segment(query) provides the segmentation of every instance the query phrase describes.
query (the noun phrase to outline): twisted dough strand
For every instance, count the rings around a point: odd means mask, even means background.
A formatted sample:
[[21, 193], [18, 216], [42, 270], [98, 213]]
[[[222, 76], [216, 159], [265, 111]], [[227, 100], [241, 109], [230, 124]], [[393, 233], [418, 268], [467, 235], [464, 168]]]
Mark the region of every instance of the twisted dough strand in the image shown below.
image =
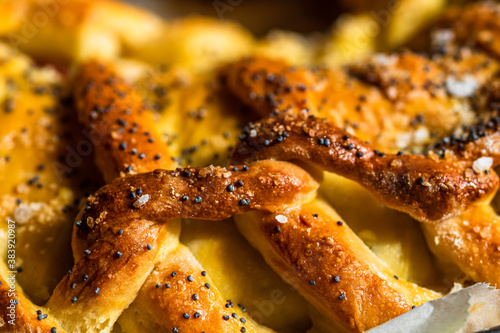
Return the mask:
[[306, 299], [340, 327], [341, 331], [345, 330], [359, 332], [364, 331], [381, 324], [425, 302], [442, 295], [408, 282], [398, 277], [374, 254], [324, 201], [317, 199], [299, 206], [287, 207], [271, 212], [251, 212], [236, 218], [240, 231], [263, 255], [269, 265], [300, 292]]
[[474, 202], [487, 200], [495, 192], [498, 185], [498, 177], [495, 173], [479, 174], [472, 172], [472, 161], [437, 161], [433, 159], [415, 155], [385, 154], [373, 149], [367, 144], [337, 128], [327, 121], [313, 117], [304, 118], [286, 114], [266, 119], [245, 129], [244, 137], [233, 156], [233, 162], [238, 163], [270, 158], [281, 160], [301, 160], [359, 182], [378, 197], [387, 206], [405, 212], [422, 221], [437, 221], [462, 211]]
[[[163, 244], [173, 240], [166, 237], [165, 223], [176, 218], [223, 219], [253, 209], [273, 210], [275, 206], [302, 201], [314, 192], [318, 185], [304, 170], [289, 163], [258, 162], [248, 165], [249, 171], [232, 172], [223, 168], [212, 168], [171, 171], [157, 170], [153, 172], [119, 179], [104, 187], [89, 200], [87, 207], [79, 215], [73, 241], [75, 264], [71, 275], [67, 275], [58, 285], [47, 305], [54, 316], [61, 318], [62, 326], [72, 331], [85, 330], [89, 322], [102, 329], [108, 328], [134, 298], [156, 263], [161, 262], [165, 254], [160, 251]], [[246, 185], [240, 191], [228, 192], [225, 187], [241, 179]], [[142, 189], [142, 195], [138, 198], [131, 199], [131, 193], [137, 193], [137, 189]], [[140, 205], [134, 204], [147, 197], [147, 201]], [[178, 320], [183, 317], [177, 312]], [[126, 284], [119, 281], [131, 281]], [[99, 287], [99, 294], [94, 293]], [[74, 282], [76, 287], [71, 287]]]
[[170, 153], [166, 144], [162, 143], [160, 134], [153, 128], [154, 121], [152, 113], [146, 109], [141, 95], [121, 78], [109, 66], [93, 61], [83, 65], [74, 90], [79, 121], [94, 135], [95, 157], [95, 162], [103, 174], [106, 181], [111, 182], [115, 177], [151, 171], [157, 168], [172, 169], [177, 166]]
[[[381, 152], [335, 126], [331, 122], [302, 114], [298, 116], [296, 104], [281, 113], [275, 111], [275, 116], [253, 125], [245, 130], [240, 146], [236, 148], [232, 161], [240, 163], [258, 159], [274, 158], [282, 160], [300, 160], [357, 181], [374, 194], [387, 206], [408, 213], [421, 222], [431, 222], [425, 226], [427, 241], [436, 254], [457, 266], [472, 279], [500, 285], [498, 274], [498, 238], [500, 228], [489, 204], [498, 187], [498, 176], [489, 169], [498, 164], [498, 150], [496, 142], [498, 134], [498, 117], [469, 128], [471, 134], [463, 139], [451, 139], [438, 144], [439, 153], [431, 153], [428, 157], [402, 154], [391, 155]], [[275, 64], [257, 59], [244, 61], [232, 66], [234, 73], [227, 74], [234, 79], [227, 84], [239, 96], [246, 96], [256, 89], [262, 89], [261, 82], [244, 86], [233, 85], [240, 80], [237, 76], [251, 77], [253, 72], [241, 71], [241, 67], [246, 69], [249, 63], [261, 73], [271, 73], [275, 68]], [[473, 170], [473, 162], [484, 155], [492, 158], [492, 165], [481, 171]], [[266, 102], [262, 101], [247, 101], [253, 108]], [[283, 81], [289, 80], [284, 76]], [[312, 92], [312, 99], [316, 98]]]

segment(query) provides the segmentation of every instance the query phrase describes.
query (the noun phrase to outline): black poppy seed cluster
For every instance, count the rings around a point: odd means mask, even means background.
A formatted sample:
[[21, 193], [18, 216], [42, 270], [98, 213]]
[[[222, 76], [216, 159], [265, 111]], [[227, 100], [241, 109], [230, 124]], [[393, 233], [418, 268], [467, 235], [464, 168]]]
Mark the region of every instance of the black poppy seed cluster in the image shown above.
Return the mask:
[[460, 152], [465, 150], [468, 143], [474, 142], [486, 137], [490, 134], [498, 131], [500, 123], [500, 116], [495, 116], [486, 121], [482, 120], [472, 126], [463, 126], [461, 130], [463, 134], [457, 136], [453, 134], [443, 138], [438, 142], [434, 144], [431, 148], [432, 151], [442, 158], [446, 157], [446, 150], [452, 150]]

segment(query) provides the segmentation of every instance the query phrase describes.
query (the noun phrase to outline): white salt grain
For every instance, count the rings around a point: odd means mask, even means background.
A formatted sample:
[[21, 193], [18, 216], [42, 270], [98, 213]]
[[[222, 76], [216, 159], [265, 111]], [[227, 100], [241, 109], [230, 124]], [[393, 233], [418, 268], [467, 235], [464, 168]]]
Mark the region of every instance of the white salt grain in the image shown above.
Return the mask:
[[474, 161], [472, 167], [475, 172], [479, 174], [483, 173], [484, 171], [489, 169], [492, 166], [493, 162], [493, 158], [489, 157], [481, 157]]
[[288, 222], [288, 220], [286, 216], [282, 215], [278, 215], [274, 218], [280, 223], [284, 223]]
[[133, 204], [133, 206], [137, 208], [142, 206], [149, 201], [149, 194], [147, 194], [140, 196]]
[[449, 77], [446, 81], [446, 87], [448, 92], [455, 97], [459, 98], [470, 97], [473, 95], [478, 85], [477, 81], [471, 76], [467, 76], [460, 80]]

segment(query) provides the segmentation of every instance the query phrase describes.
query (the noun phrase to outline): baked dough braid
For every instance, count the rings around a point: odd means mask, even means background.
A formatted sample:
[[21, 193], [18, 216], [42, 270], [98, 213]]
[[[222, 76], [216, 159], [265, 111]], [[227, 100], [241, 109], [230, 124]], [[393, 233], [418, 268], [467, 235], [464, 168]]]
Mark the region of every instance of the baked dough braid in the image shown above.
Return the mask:
[[[499, 119], [495, 116], [495, 88], [498, 66], [495, 50], [488, 47], [486, 53], [482, 51], [481, 33], [491, 35], [497, 25], [477, 23], [471, 17], [477, 18], [487, 12], [486, 18], [491, 21], [498, 16], [498, 7], [490, 4], [478, 4], [461, 11], [452, 11], [454, 19], [446, 16], [439, 27], [446, 26], [459, 37], [452, 38], [445, 51], [441, 48], [431, 61], [408, 53], [389, 56], [376, 56], [366, 62], [349, 67], [351, 73], [371, 84], [380, 86], [386, 98], [393, 101], [393, 105], [413, 106], [420, 99], [422, 115], [432, 109], [433, 103], [421, 103], [428, 97], [446, 105], [451, 111], [450, 98], [462, 98], [464, 103], [478, 112], [476, 119], [458, 122], [461, 126], [466, 125], [458, 136], [450, 131], [433, 147], [427, 158], [420, 156], [396, 156], [397, 163], [383, 170], [383, 175], [388, 176], [387, 171], [401, 163], [404, 172], [403, 160], [415, 158], [441, 165], [426, 169], [433, 174], [428, 176], [423, 173], [416, 178], [400, 175], [399, 184], [408, 189], [414, 184], [433, 193], [424, 198], [417, 195], [408, 200], [414, 207], [428, 204], [433, 206], [433, 216], [425, 215], [425, 209], [417, 213], [402, 203], [392, 205], [384, 199], [386, 193], [382, 191], [376, 194], [379, 199], [391, 207], [409, 213], [421, 222], [433, 222], [423, 224], [430, 248], [444, 261], [455, 265], [475, 281], [485, 281], [498, 286], [499, 247], [497, 218], [489, 205], [497, 187], [498, 180], [487, 181], [491, 174], [490, 168], [498, 164], [498, 150], [496, 142]], [[312, 107], [307, 113], [325, 117], [340, 127], [338, 122], [318, 106], [317, 101], [331, 83], [318, 84], [322, 73], [298, 69], [260, 59], [250, 59], [231, 66], [225, 75], [230, 89], [257, 112], [266, 109], [277, 114], [283, 110], [294, 113]], [[293, 131], [277, 120], [270, 119], [254, 128], [248, 128], [240, 151], [234, 160], [239, 161], [276, 156], [280, 141], [286, 147], [289, 137], [280, 136], [285, 131], [288, 135], [299, 134], [301, 144], [318, 146], [312, 153], [296, 147], [292, 149], [282, 148], [290, 153], [289, 158], [296, 158], [315, 163], [320, 159], [334, 171], [359, 182], [369, 188], [377, 172], [382, 172], [374, 164], [367, 168], [367, 176], [356, 178], [355, 174], [363, 172], [363, 163], [350, 165], [353, 169], [335, 170], [328, 158], [332, 155], [336, 163], [354, 158], [357, 147], [355, 142], [351, 147], [344, 145], [340, 152], [336, 150], [341, 141], [337, 130], [323, 137], [307, 127]], [[359, 161], [393, 159], [379, 150], [368, 152], [360, 149]], [[447, 176], [457, 175], [458, 182], [453, 186], [445, 180], [432, 183], [432, 178], [440, 173], [440, 167], [445, 167]], [[289, 88], [302, 84], [303, 99], [290, 100]], [[453, 196], [455, 203], [448, 206], [441, 204], [444, 193], [454, 187], [453, 191], [446, 194]], [[479, 197], [469, 192], [466, 187], [476, 181], [483, 184], [478, 189]], [[465, 91], [457, 91], [453, 80], [465, 80]], [[394, 200], [402, 200], [407, 192], [399, 190], [390, 197]], [[471, 105], [471, 100], [482, 99], [485, 94], [488, 99], [486, 103]], [[465, 40], [466, 31], [473, 29], [473, 38]], [[491, 158], [486, 166], [481, 166], [481, 157]], [[463, 164], [454, 173], [451, 162]], [[425, 172], [426, 168], [414, 168], [411, 172], [420, 171]], [[260, 127], [264, 127], [262, 139], [258, 135]], [[398, 183], [398, 176], [387, 184]], [[388, 186], [383, 190], [392, 191], [394, 187]], [[462, 45], [480, 47], [476, 49], [467, 48]], [[381, 142], [375, 137], [375, 148]], [[412, 107], [404, 112], [412, 113]], [[261, 148], [270, 152], [258, 152]], [[466, 197], [466, 202], [458, 203]], [[249, 157], [248, 151], [254, 152]], [[293, 136], [289, 142], [296, 140]]]
[[[249, 171], [233, 172], [225, 168], [183, 169], [172, 171], [157, 170], [153, 172], [118, 179], [103, 188], [90, 198], [86, 207], [79, 216], [73, 238], [75, 262], [72, 272], [59, 283], [47, 305], [53, 315], [61, 319], [63, 327], [70, 331], [109, 330], [118, 316], [133, 300], [156, 263], [161, 263], [174, 244], [168, 232], [168, 221], [177, 218], [222, 219], [253, 209], [273, 210], [273, 207], [300, 201], [308, 197], [318, 186], [308, 173], [289, 163], [259, 162], [248, 165]], [[193, 271], [191, 276], [177, 276], [166, 269], [173, 266], [166, 265], [162, 272], [171, 274], [169, 279], [166, 274], [154, 282], [162, 285], [151, 296], [155, 299], [161, 297], [183, 297], [176, 293], [170, 294], [164, 283], [177, 284], [173, 290], [185, 290], [184, 296], [198, 294], [202, 298], [206, 292], [203, 288], [207, 280], [200, 272]], [[176, 312], [167, 311], [173, 305], [167, 300], [159, 302], [151, 302], [151, 306], [159, 308], [152, 311], [167, 316], [161, 321], [176, 327], [191, 324], [182, 317], [187, 308], [180, 306]], [[209, 300], [216, 298], [209, 293], [207, 306], [202, 308], [194, 307], [201, 315], [201, 322], [213, 305]], [[227, 186], [241, 180], [247, 185], [235, 193], [227, 191]], [[209, 327], [219, 325], [225, 326], [223, 317], [214, 319], [218, 321], [206, 323]], [[198, 299], [187, 300], [183, 301], [196, 304]], [[231, 321], [243, 325], [232, 317]], [[125, 279], [128, 283], [116, 283]], [[267, 198], [272, 193], [273, 200]], [[182, 270], [190, 271], [187, 266]]]
[[[446, 61], [434, 61], [408, 53], [385, 59], [350, 66], [349, 72], [298, 69], [265, 59], [247, 60], [228, 67], [224, 77], [232, 91], [261, 115], [273, 117], [247, 127], [233, 158], [234, 162], [249, 162], [235, 167], [178, 168], [169, 171], [161, 169], [176, 166], [157, 133], [150, 129], [153, 119], [144, 107], [141, 97], [107, 66], [92, 62], [84, 67], [78, 81], [75, 96], [81, 121], [99, 139], [95, 142], [97, 163], [109, 184], [88, 199], [77, 219], [73, 234], [74, 266], [57, 286], [45, 308], [36, 307], [20, 293], [13, 298], [8, 295], [7, 281], [0, 280], [0, 306], [17, 302], [18, 317], [25, 325], [19, 331], [73, 331], [109, 331], [124, 309], [133, 302], [144, 308], [144, 315], [157, 330], [186, 331], [202, 330], [206, 327], [219, 331], [265, 331], [225, 301], [187, 248], [178, 243], [179, 217], [214, 220], [245, 214], [237, 223], [243, 233], [265, 257], [268, 263], [313, 304], [345, 330], [365, 331], [440, 295], [396, 277], [363, 243], [328, 205], [316, 196], [319, 185], [314, 167], [334, 172], [359, 182], [390, 207], [403, 211], [422, 221], [435, 250], [456, 264], [474, 279], [499, 285], [497, 276], [500, 250], [498, 220], [489, 204], [498, 186], [498, 176], [487, 167], [475, 165], [476, 157], [493, 156], [492, 166], [497, 164], [496, 150], [487, 140], [495, 140], [498, 123], [494, 118], [478, 131], [486, 134], [472, 137], [458, 148], [445, 141], [426, 157], [395, 152], [399, 149], [423, 151], [427, 141], [415, 139], [410, 143], [394, 144], [398, 136], [407, 132], [413, 118], [419, 118], [416, 109], [435, 121], [429, 129], [444, 129], [437, 136], [444, 136], [464, 121], [468, 110], [457, 117], [450, 109], [470, 96], [450, 96], [444, 88]], [[471, 74], [482, 86], [494, 75], [496, 63], [483, 54], [472, 53], [468, 61], [480, 64], [481, 70]], [[416, 83], [393, 80], [384, 75], [384, 68], [392, 68], [396, 74], [405, 67], [416, 69]], [[467, 66], [452, 66], [447, 70], [463, 75]], [[435, 118], [434, 107], [445, 113], [442, 118]], [[297, 161], [296, 165], [266, 158]], [[317, 119], [314, 115], [325, 116], [328, 120]], [[363, 74], [373, 68], [373, 76]], [[349, 74], [365, 80], [352, 79]]]
[[[253, 111], [263, 117], [284, 110], [296, 113], [302, 112], [322, 118], [326, 118], [335, 125], [355, 135], [360, 139], [369, 141], [374, 148], [389, 153], [396, 153], [400, 150], [422, 152], [434, 141], [451, 134], [454, 129], [462, 125], [472, 125], [475, 118], [473, 107], [465, 96], [450, 94], [448, 87], [449, 77], [459, 80], [466, 75], [479, 86], [486, 83], [494, 75], [498, 68], [498, 63], [485, 55], [464, 52], [463, 58], [459, 66], [449, 68], [450, 56], [436, 61], [411, 53], [389, 55], [377, 55], [361, 63], [352, 65], [347, 71], [317, 68], [297, 68], [280, 61], [258, 58], [249, 58], [228, 66], [222, 76], [230, 90], [246, 104], [252, 107]], [[470, 72], [470, 68], [478, 69]]]
[[251, 125], [246, 128], [240, 144], [233, 155], [233, 162], [240, 163], [271, 158], [282, 160], [299, 160], [359, 182], [373, 193], [387, 206], [405, 212], [422, 221], [437, 221], [462, 211], [473, 203], [479, 201], [484, 201], [491, 197], [498, 187], [498, 176], [494, 173], [477, 173], [472, 170], [472, 161], [439, 161], [423, 156], [407, 154], [387, 154], [373, 150], [370, 146], [326, 121], [312, 116], [305, 118], [284, 114]]
[[[318, 120], [313, 117], [302, 119], [290, 115], [271, 118], [249, 127], [249, 131], [255, 130], [256, 136], [247, 136], [236, 149], [233, 158], [234, 163], [242, 163], [272, 157], [281, 160], [299, 160], [341, 175], [358, 182], [373, 193], [381, 201], [389, 207], [408, 213], [424, 224], [427, 231], [431, 236], [431, 244], [448, 254], [449, 258], [466, 273], [476, 281], [484, 281], [496, 285], [500, 285], [498, 274], [500, 235], [499, 225], [492, 209], [489, 205], [498, 188], [498, 176], [489, 168], [480, 172], [473, 171], [473, 161], [442, 161], [415, 155], [388, 155], [376, 153], [367, 146], [323, 120]], [[465, 246], [456, 246], [457, 241]], [[352, 149], [346, 148], [353, 144]]]
[[259, 212], [252, 212], [236, 219], [239, 228], [248, 240], [263, 254], [267, 263], [296, 288], [312, 304], [335, 323], [339, 331], [364, 331], [381, 324], [425, 302], [441, 296], [437, 293], [404, 280], [396, 275], [377, 257], [370, 250], [327, 203], [319, 198], [305, 204], [277, 210], [271, 213]]
[[[74, 235], [73, 246], [76, 264], [72, 271], [57, 287], [48, 305], [54, 315], [61, 318], [72, 318], [63, 322], [63, 326], [78, 330], [86, 327], [91, 318], [83, 316], [76, 322], [72, 313], [83, 313], [92, 301], [93, 326], [101, 322], [107, 325], [114, 322], [122, 309], [138, 295], [141, 304], [149, 304], [150, 316], [160, 326], [177, 328], [190, 324], [180, 313], [171, 307], [179, 301], [164, 294], [163, 284], [158, 281], [171, 281], [176, 262], [186, 265], [186, 257], [195, 262], [186, 249], [172, 250], [175, 246], [164, 224], [156, 224], [180, 217], [212, 219], [221, 219], [253, 209], [267, 211], [274, 217], [276, 211], [287, 212], [303, 202], [309, 202], [314, 196], [318, 185], [304, 170], [282, 162], [258, 162], [236, 167], [239, 171], [210, 167], [202, 169], [189, 168], [172, 171], [157, 171], [122, 178], [105, 187], [89, 200], [77, 223], [79, 227]], [[338, 306], [325, 298], [326, 293], [319, 288], [313, 303], [322, 304], [327, 301], [330, 313], [344, 313], [338, 320], [342, 325], [360, 330], [375, 326], [410, 309], [412, 305], [434, 298], [439, 295], [394, 277], [380, 260], [374, 267], [363, 260], [355, 262], [354, 258], [349, 258], [350, 264], [342, 267], [354, 268], [371, 276], [377, 297], [389, 299], [387, 306], [372, 312], [366, 310], [362, 302], [351, 302], [351, 297], [344, 303], [355, 310], [338, 312]], [[89, 126], [99, 123], [99, 116], [87, 117], [93, 110], [103, 108], [110, 100], [99, 104], [93, 94], [113, 93], [113, 89], [129, 94], [116, 77], [104, 68], [99, 69], [104, 75], [91, 75], [99, 65], [93, 63], [83, 68], [83, 78], [77, 92], [85, 91], [83, 95], [77, 95], [77, 100], [85, 101], [79, 109], [82, 119], [91, 119]], [[104, 149], [96, 149], [97, 158], [104, 158], [107, 147], [119, 147], [119, 142], [135, 142], [134, 137], [144, 135], [138, 131], [127, 131], [128, 127], [141, 129], [143, 122], [137, 125], [118, 119], [117, 126], [127, 127], [117, 135], [112, 128], [109, 140], [104, 139]], [[127, 103], [120, 104], [113, 100], [113, 106], [102, 112], [103, 116], [113, 119], [132, 107]], [[358, 242], [341, 248], [346, 253], [356, 253], [360, 249], [371, 260], [375, 256], [356, 238]], [[196, 301], [201, 303], [199, 288], [187, 278], [183, 281], [186, 286], [179, 286], [190, 304], [188, 286], [195, 286]], [[109, 302], [96, 303], [94, 294], [98, 287], [102, 299], [112, 298], [106, 295], [122, 295], [121, 299], [113, 301], [111, 314]], [[135, 286], [115, 286], [115, 280], [126, 276], [137, 282]], [[241, 181], [244, 185], [235, 191], [229, 190], [227, 186]], [[390, 277], [397, 282], [387, 283], [385, 279], [376, 278], [380, 273]], [[320, 270], [328, 269], [332, 262], [324, 261], [325, 266], [319, 265]], [[223, 315], [210, 326], [226, 322]], [[90, 89], [86, 89], [90, 76], [95, 84]], [[153, 274], [146, 277], [155, 263], [159, 263]], [[326, 283], [324, 291], [337, 292]], [[86, 281], [81, 288], [78, 284], [84, 274]], [[119, 154], [132, 154], [118, 148]], [[187, 265], [176, 269], [190, 271]], [[158, 292], [162, 292], [162, 301], [154, 301], [159, 299]], [[121, 266], [122, 259], [128, 262], [127, 266]], [[312, 266], [316, 262], [303, 260]], [[147, 199], [142, 202], [141, 197], [148, 195]], [[316, 260], [321, 253], [309, 259]], [[317, 276], [319, 272], [313, 270], [312, 275]], [[311, 285], [309, 279], [302, 285]], [[197, 309], [200, 317], [204, 310]], [[361, 317], [356, 311], [367, 314]], [[135, 120], [140, 121], [148, 118], [142, 117]], [[259, 227], [259, 221], [251, 224]], [[215, 318], [216, 312], [207, 318]], [[211, 193], [206, 198], [203, 193]], [[110, 270], [114, 276], [109, 278]], [[124, 231], [118, 236], [119, 229]], [[178, 255], [168, 254], [172, 251]], [[181, 302], [186, 310], [186, 304]]]
[[[112, 69], [94, 62], [84, 66], [78, 80], [80, 84], [75, 90], [81, 119], [90, 130], [95, 130], [97, 135], [102, 137], [101, 144], [96, 146], [96, 158], [107, 179], [111, 179], [119, 174], [149, 171], [161, 167], [172, 167], [173, 161], [168, 158], [168, 152], [162, 144], [154, 130], [143, 131], [152, 125], [151, 115], [146, 111], [136, 109], [143, 106], [143, 102], [137, 94], [114, 73]], [[190, 283], [188, 276], [195, 276], [203, 271], [189, 250], [178, 243], [178, 223], [170, 222], [167, 228], [163, 226], [154, 232], [145, 230], [148, 235], [149, 245], [160, 250], [160, 256], [155, 257], [157, 265], [138, 293], [138, 302], [153, 304], [145, 319], [163, 328], [210, 327], [225, 330], [238, 330], [244, 327], [246, 331], [264, 330], [243, 317], [241, 311], [233, 309], [227, 314], [228, 309], [227, 304], [209, 278], [202, 274], [204, 282], [200, 285]], [[178, 170], [173, 173], [187, 180], [186, 190], [183, 196], [177, 195], [172, 196], [172, 189], [180, 190], [179, 184], [169, 183], [164, 197], [172, 199], [176, 204], [161, 205], [184, 217], [198, 216], [200, 218], [220, 219], [230, 217], [233, 213], [225, 213], [220, 209], [221, 216], [214, 214], [218, 202], [228, 204], [226, 200], [218, 201], [222, 197], [214, 197], [214, 202], [193, 192], [193, 179], [203, 179], [197, 190], [198, 194], [213, 193], [211, 177], [221, 177], [227, 184], [219, 184], [222, 190], [233, 198], [237, 207], [244, 207], [236, 196], [225, 190], [228, 184], [237, 181], [231, 178], [231, 171], [211, 167], [201, 170]], [[87, 248], [92, 248], [86, 235], [78, 240], [78, 231], [73, 243], [75, 261], [78, 263]], [[245, 183], [253, 184], [252, 179], [265, 180], [256, 176], [255, 171], [260, 170], [264, 174], [273, 175], [273, 168], [258, 167], [242, 171], [244, 175], [237, 178]], [[98, 313], [97, 320], [103, 323], [101, 328], [110, 328], [124, 307], [122, 303], [111, 313], [106, 314], [112, 318], [99, 316], [99, 308], [95, 309], [90, 316], [94, 316]], [[61, 315], [66, 318], [71, 318], [66, 312], [64, 304], [70, 304], [68, 300], [60, 304], [57, 288], [48, 305], [53, 309], [61, 309]], [[88, 317], [77, 323], [63, 323], [65, 327], [80, 330], [90, 323]], [[164, 296], [164, 289], [158, 290], [158, 280], [172, 281], [167, 289], [173, 288]], [[123, 230], [121, 235], [135, 228], [130, 226], [130, 220], [120, 218], [127, 226], [112, 228]], [[126, 185], [128, 196], [132, 185], [136, 193], [145, 193], [146, 188], [130, 184]], [[196, 209], [185, 216], [180, 207], [186, 207], [190, 202]], [[148, 242], [137, 235], [130, 235], [134, 241], [145, 243], [137, 245], [138, 249]], [[137, 290], [126, 288], [132, 297], [125, 304], [125, 308], [135, 297]], [[137, 262], [144, 261], [132, 250], [129, 254]], [[113, 232], [112, 237], [121, 244], [124, 240]], [[122, 273], [130, 277], [130, 270], [122, 267]], [[139, 288], [144, 279], [133, 278]], [[172, 272], [177, 272], [177, 285], [173, 281]], [[121, 251], [119, 257], [128, 261], [128, 257]], [[202, 207], [211, 208], [203, 213], [197, 209]], [[98, 291], [101, 297], [106, 286], [102, 286]], [[187, 280], [179, 278], [182, 272], [186, 273]], [[196, 319], [195, 323], [186, 320], [186, 316]], [[175, 308], [181, 308], [187, 312], [171, 311]], [[163, 255], [172, 260], [161, 262]], [[116, 290], [110, 290], [108, 295], [116, 295]], [[168, 221], [174, 217], [162, 214]], [[111, 258], [115, 259], [117, 252], [113, 251]], [[84, 221], [98, 221], [88, 217]], [[278, 179], [282, 178], [286, 174], [280, 173]], [[155, 255], [155, 250], [145, 252]], [[94, 322], [90, 327], [100, 327]], [[109, 200], [114, 201], [116, 197], [112, 195]], [[274, 180], [267, 183], [273, 187]], [[230, 315], [231, 320], [223, 320]], [[135, 250], [132, 244], [128, 249]], [[111, 126], [102, 126], [103, 122]], [[109, 309], [109, 304], [105, 305], [105, 309]], [[98, 195], [97, 202], [102, 202]], [[101, 208], [99, 216], [104, 213]], [[90, 280], [93, 275], [87, 274]], [[152, 271], [150, 266], [146, 272]], [[97, 231], [98, 236], [103, 231]], [[186, 177], [189, 173], [193, 177]], [[57, 314], [59, 310], [52, 310]]]

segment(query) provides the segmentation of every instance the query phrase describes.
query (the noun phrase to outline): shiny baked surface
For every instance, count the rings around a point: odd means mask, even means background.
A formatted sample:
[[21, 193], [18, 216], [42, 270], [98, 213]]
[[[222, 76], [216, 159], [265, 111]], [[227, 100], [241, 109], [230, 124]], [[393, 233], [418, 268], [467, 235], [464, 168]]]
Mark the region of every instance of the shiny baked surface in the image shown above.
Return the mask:
[[[18, 46], [30, 56], [57, 64], [73, 62], [77, 67], [91, 57], [106, 59], [116, 67], [118, 76], [133, 86], [135, 96], [127, 102], [133, 107], [151, 110], [153, 114], [142, 120], [156, 132], [154, 151], [143, 151], [158, 167], [226, 165], [246, 122], [270, 115], [276, 106], [268, 95], [298, 113], [305, 109], [315, 116], [328, 118], [330, 122], [387, 154], [400, 151], [424, 153], [430, 144], [449, 137], [461, 125], [475, 125], [478, 116], [490, 120], [490, 103], [497, 99], [487, 86], [494, 85], [498, 66], [495, 46], [488, 43], [484, 30], [494, 35], [496, 16], [484, 5], [465, 11], [450, 11], [438, 26], [456, 31], [457, 42], [472, 48], [450, 46], [444, 56], [438, 53], [430, 59], [409, 52], [387, 56], [377, 55], [352, 63], [346, 70], [336, 67], [343, 59], [330, 63], [328, 68], [315, 69], [308, 65], [338, 57], [340, 47], [328, 48], [343, 39], [333, 33], [329, 42], [311, 47], [311, 42], [285, 32], [259, 40], [236, 24], [201, 18], [189, 18], [165, 23], [153, 15], [121, 4], [107, 1], [101, 5], [81, 0], [63, 6], [54, 19], [33, 38]], [[120, 156], [120, 141], [95, 147], [95, 152], [106, 145], [105, 157], [93, 162], [93, 140], [76, 119], [75, 109], [80, 97], [72, 92], [70, 77], [47, 66], [37, 65], [26, 57], [3, 45], [0, 50], [0, 100], [3, 107], [0, 154], [2, 236], [6, 238], [7, 216], [18, 222], [17, 281], [34, 304], [43, 305], [74, 262], [70, 252], [70, 235], [81, 200], [132, 165], [132, 174], [155, 169], [136, 155]], [[452, 251], [457, 233], [476, 253], [483, 250], [474, 246], [478, 237], [487, 241], [486, 249], [493, 254], [499, 241], [491, 227], [496, 225], [496, 215], [486, 202], [446, 221], [437, 228], [425, 227], [431, 247], [445, 263], [451, 259], [466, 273], [442, 272], [443, 266], [429, 252], [418, 223], [407, 215], [386, 208], [371, 194], [354, 182], [326, 172], [320, 190], [328, 204], [319, 199], [304, 207], [304, 215], [320, 210], [350, 225], [352, 237], [359, 237], [388, 267], [398, 277], [436, 290], [429, 298], [448, 292], [452, 281], [496, 281], [493, 273], [482, 274], [480, 266], [469, 269], [466, 264], [468, 253]], [[266, 264], [262, 256], [240, 234], [231, 218], [221, 222], [183, 220], [180, 240], [189, 250], [179, 245], [178, 254], [167, 260], [180, 269], [190, 267], [188, 262], [174, 259], [189, 255], [197, 261], [193, 268], [203, 267], [222, 295], [236, 304], [241, 303], [256, 322], [278, 331], [307, 331], [311, 326], [308, 303]], [[155, 292], [156, 285], [146, 282], [144, 291], [118, 319], [115, 330], [134, 331], [139, 329], [155, 331], [164, 324], [156, 312], [145, 313], [139, 321], [130, 320], [142, 313], [151, 299], [144, 295]], [[40, 9], [27, 1], [16, 5], [2, 3], [12, 21], [3, 21], [0, 31], [19, 33], [22, 25], [15, 22], [16, 13], [34, 14]], [[492, 23], [478, 26], [476, 35], [466, 41], [456, 16], [464, 12], [465, 22], [475, 27], [476, 17], [487, 17]], [[89, 118], [94, 104], [107, 108], [124, 88], [109, 84], [113, 94], [86, 100]], [[479, 87], [473, 96], [457, 96], [450, 85], [465, 78]], [[34, 309], [26, 307], [26, 325], [43, 325], [48, 330], [58, 322], [38, 321]], [[286, 60], [255, 62], [237, 62], [229, 67], [225, 64], [253, 54]], [[276, 76], [283, 76], [292, 87], [293, 95], [276, 93]], [[237, 218], [239, 230], [245, 231], [256, 217], [251, 214]], [[485, 152], [485, 144], [465, 140], [464, 145], [476, 145], [479, 150], [471, 162]], [[481, 228], [455, 229], [464, 219]], [[434, 244], [433, 235], [442, 235], [449, 243]], [[159, 264], [153, 274], [174, 270]], [[103, 20], [112, 12], [120, 12], [113, 20]], [[473, 220], [485, 215], [492, 224]], [[288, 62], [292, 65], [307, 65], [291, 72]], [[164, 159], [170, 154], [176, 159], [164, 165]], [[402, 307], [405, 311], [418, 301], [411, 301]], [[376, 47], [362, 44], [368, 54]], [[147, 146], [149, 136], [143, 136], [141, 145]], [[136, 141], [132, 139], [125, 143], [129, 150]], [[359, 240], [359, 254], [367, 251]], [[444, 145], [443, 155], [454, 152]], [[252, 73], [262, 77], [254, 83]], [[61, 318], [69, 319], [71, 314], [62, 314]], [[124, 55], [135, 60], [118, 59]], [[105, 182], [96, 167], [104, 173]], [[106, 167], [114, 170], [106, 175]]]

